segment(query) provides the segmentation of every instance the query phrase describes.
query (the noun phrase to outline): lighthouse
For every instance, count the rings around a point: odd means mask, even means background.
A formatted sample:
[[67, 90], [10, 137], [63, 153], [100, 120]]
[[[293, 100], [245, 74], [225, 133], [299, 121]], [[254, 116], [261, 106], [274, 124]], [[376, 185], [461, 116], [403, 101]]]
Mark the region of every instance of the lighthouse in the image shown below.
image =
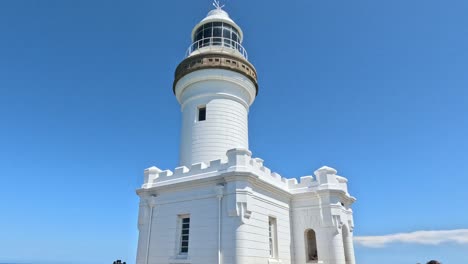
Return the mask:
[[348, 193], [348, 179], [338, 175], [335, 169], [324, 166], [309, 175], [288, 179], [271, 170], [261, 158], [255, 157], [249, 149], [248, 126], [248, 112], [259, 91], [256, 69], [248, 59], [247, 51], [242, 44], [244, 37], [242, 29], [215, 0], [214, 8], [191, 31], [191, 43], [186, 52], [186, 56], [176, 68], [172, 90], [180, 106], [182, 113], [178, 168], [163, 170], [154, 166], [144, 170], [144, 184], [136, 191], [140, 198], [138, 222], [139, 237], [136, 264], [261, 264], [277, 263], [288, 264], [321, 263], [326, 264], [355, 264], [353, 237], [354, 224], [352, 206], [356, 199]]
[[246, 49], [242, 46], [243, 34], [241, 29], [218, 4], [216, 9], [209, 12], [207, 16], [194, 27], [192, 33], [192, 43], [187, 52], [188, 57], [180, 63], [176, 70], [173, 90], [176, 97], [181, 106], [182, 116], [180, 151], [180, 165], [188, 166], [200, 162], [206, 162], [224, 157], [227, 150], [235, 148], [249, 148], [248, 139], [248, 117], [249, 107], [253, 103], [258, 92], [257, 76], [254, 66], [248, 61]]

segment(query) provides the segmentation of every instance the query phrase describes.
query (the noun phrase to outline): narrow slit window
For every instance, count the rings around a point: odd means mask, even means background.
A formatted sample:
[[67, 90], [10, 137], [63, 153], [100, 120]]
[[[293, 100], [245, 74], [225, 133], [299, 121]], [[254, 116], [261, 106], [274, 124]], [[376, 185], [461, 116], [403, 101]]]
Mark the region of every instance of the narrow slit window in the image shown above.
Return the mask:
[[268, 228], [269, 234], [269, 252], [270, 258], [277, 258], [278, 256], [277, 251], [278, 253], [277, 242], [277, 228], [276, 219], [272, 217], [269, 217], [269, 223], [268, 221], [269, 226], [269, 230]]
[[203, 107], [199, 107], [198, 110], [198, 121], [205, 121], [206, 119], [206, 106], [201, 106]]
[[180, 231], [181, 229], [180, 238], [180, 248], [179, 253], [183, 255], [189, 254], [188, 253], [189, 243], [190, 217], [186, 217], [186, 216], [180, 218], [181, 222], [181, 226]]

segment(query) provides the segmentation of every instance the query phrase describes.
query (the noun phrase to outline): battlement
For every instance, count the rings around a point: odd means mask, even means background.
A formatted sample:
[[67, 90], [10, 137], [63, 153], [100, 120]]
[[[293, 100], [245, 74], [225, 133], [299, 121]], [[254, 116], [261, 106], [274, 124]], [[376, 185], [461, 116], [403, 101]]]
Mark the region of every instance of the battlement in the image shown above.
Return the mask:
[[201, 162], [194, 164], [189, 167], [183, 166], [175, 168], [174, 171], [168, 170], [162, 170], [156, 167], [151, 167], [145, 170], [144, 175], [144, 183], [142, 188], [150, 188], [180, 182], [211, 177], [230, 172], [249, 172], [259, 177], [259, 179], [286, 191], [293, 193], [311, 192], [326, 189], [334, 189], [341, 190], [347, 193], [347, 180], [343, 177], [336, 175], [337, 171], [332, 168], [324, 166], [314, 172], [315, 178], [312, 176], [306, 176], [300, 177], [299, 181], [295, 178], [286, 178], [264, 166], [264, 161], [259, 158], [252, 158], [252, 154], [249, 150], [241, 148], [236, 148], [227, 151], [226, 158], [213, 160], [208, 163]]

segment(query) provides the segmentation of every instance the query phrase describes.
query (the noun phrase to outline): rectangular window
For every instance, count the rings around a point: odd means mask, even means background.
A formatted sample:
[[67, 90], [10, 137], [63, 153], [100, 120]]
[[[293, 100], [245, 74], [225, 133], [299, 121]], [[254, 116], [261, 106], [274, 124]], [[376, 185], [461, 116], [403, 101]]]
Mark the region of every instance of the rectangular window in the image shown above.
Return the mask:
[[277, 252], [278, 252], [277, 243], [277, 226], [276, 219], [272, 217], [269, 217], [269, 223], [268, 221], [269, 227], [269, 248], [270, 258], [276, 258], [278, 257]]
[[199, 107], [198, 110], [198, 121], [205, 121], [206, 119], [206, 106], [202, 106], [204, 107]]
[[190, 221], [190, 217], [188, 216], [181, 216], [180, 219], [180, 233], [180, 245], [179, 254], [181, 254], [185, 255], [188, 253], [189, 243], [189, 237]]

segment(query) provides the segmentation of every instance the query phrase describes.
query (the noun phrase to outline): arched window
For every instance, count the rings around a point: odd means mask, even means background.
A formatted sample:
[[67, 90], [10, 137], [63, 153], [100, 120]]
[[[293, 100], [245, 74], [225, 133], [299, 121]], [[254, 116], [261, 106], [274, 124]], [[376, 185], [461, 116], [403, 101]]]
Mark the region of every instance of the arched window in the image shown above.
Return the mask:
[[315, 231], [311, 229], [307, 230], [306, 230], [305, 234], [306, 250], [306, 258], [307, 262], [317, 262], [318, 260], [317, 242], [316, 237]]

